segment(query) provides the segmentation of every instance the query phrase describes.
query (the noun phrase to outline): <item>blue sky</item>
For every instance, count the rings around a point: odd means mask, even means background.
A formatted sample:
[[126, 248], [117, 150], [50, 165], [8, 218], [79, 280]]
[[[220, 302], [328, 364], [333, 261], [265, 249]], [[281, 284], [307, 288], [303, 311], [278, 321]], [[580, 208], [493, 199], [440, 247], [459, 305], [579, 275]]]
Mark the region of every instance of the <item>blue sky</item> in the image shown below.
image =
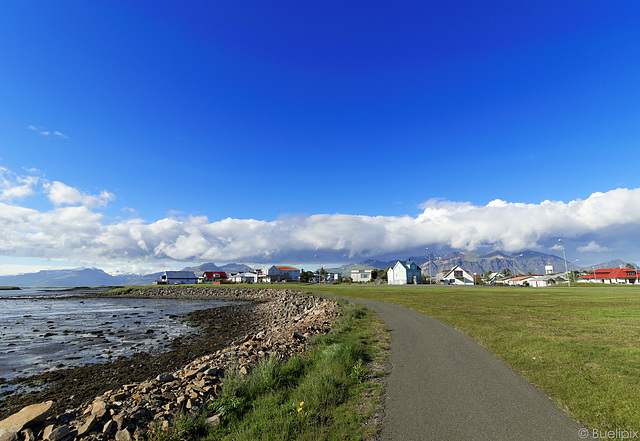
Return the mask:
[[318, 255], [328, 262], [341, 263], [386, 256], [406, 257], [428, 247], [432, 250], [532, 249], [558, 254], [557, 239], [562, 237], [570, 257], [586, 265], [617, 258], [640, 263], [640, 203], [638, 145], [640, 137], [640, 4], [634, 1], [598, 2], [321, 2], [83, 2], [22, 1], [3, 4], [0, 46], [0, 274], [69, 265], [99, 266], [115, 271], [143, 271], [206, 261], [260, 263], [316, 264]]

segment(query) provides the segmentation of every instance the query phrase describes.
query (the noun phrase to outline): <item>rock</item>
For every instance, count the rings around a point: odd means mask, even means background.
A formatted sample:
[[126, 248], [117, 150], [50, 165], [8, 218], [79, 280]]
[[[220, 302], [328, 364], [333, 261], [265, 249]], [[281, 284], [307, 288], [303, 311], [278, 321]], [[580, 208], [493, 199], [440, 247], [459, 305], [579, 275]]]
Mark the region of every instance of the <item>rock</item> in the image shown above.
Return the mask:
[[156, 380], [162, 383], [165, 383], [170, 382], [175, 380], [174, 376], [172, 374], [168, 373], [163, 373], [165, 374], [161, 374], [156, 377]]
[[91, 412], [91, 414], [96, 416], [100, 418], [106, 414], [107, 410], [107, 405], [104, 401], [100, 400], [96, 400], [93, 404]]
[[123, 392], [118, 392], [111, 396], [111, 397], [110, 401], [112, 402], [121, 401], [127, 397], [127, 394]]
[[220, 423], [221, 414], [217, 414], [215, 415], [210, 417], [205, 420], [205, 422], [211, 429]]
[[107, 434], [107, 435], [113, 432], [117, 429], [117, 424], [115, 421], [111, 420], [109, 420], [103, 427], [102, 433]]
[[89, 417], [84, 423], [78, 430], [78, 436], [81, 437], [89, 433], [95, 427], [98, 417], [95, 415], [90, 415]]
[[129, 431], [125, 428], [124, 429], [117, 431], [115, 435], [115, 440], [118, 441], [131, 441], [131, 435]]
[[47, 434], [47, 429], [53, 426], [48, 426], [45, 430], [45, 435], [43, 438], [44, 440], [53, 441], [59, 441], [64, 439], [71, 435], [71, 431], [68, 425], [63, 425], [48, 432]]
[[0, 431], [13, 432], [18, 433], [26, 426], [39, 423], [45, 420], [48, 416], [53, 402], [48, 400], [47, 402], [31, 405], [24, 408], [18, 412], [1, 421], [0, 422]]

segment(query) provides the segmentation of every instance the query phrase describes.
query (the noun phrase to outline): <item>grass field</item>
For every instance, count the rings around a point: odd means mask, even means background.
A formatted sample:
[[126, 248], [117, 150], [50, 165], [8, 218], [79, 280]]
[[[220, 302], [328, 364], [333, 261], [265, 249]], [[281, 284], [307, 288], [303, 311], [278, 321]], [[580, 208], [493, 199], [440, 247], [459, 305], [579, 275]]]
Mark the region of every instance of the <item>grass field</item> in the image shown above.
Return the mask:
[[560, 406], [586, 427], [604, 430], [620, 428], [640, 429], [640, 288], [547, 288], [414, 286], [401, 287], [354, 285], [323, 285], [314, 289], [344, 297], [383, 301], [404, 306], [445, 322], [474, 339], [535, 385]]

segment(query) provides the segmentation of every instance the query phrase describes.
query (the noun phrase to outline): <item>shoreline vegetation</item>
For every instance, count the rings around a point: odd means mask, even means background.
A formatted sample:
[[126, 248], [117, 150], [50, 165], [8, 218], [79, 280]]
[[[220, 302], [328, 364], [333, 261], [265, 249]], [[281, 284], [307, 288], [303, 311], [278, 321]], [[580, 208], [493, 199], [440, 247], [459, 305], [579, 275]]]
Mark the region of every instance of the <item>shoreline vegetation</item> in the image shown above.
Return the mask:
[[[121, 296], [245, 300], [245, 304], [200, 311], [188, 315], [189, 320], [198, 320], [202, 330], [194, 341], [174, 341], [168, 354], [142, 354], [103, 364], [51, 372], [42, 376], [16, 379], [15, 383], [39, 385], [46, 388], [0, 401], [0, 420], [24, 406], [56, 398], [51, 417], [32, 431], [34, 439], [42, 439], [52, 431], [95, 440], [138, 438], [152, 440], [239, 439], [372, 439], [380, 428], [379, 412], [387, 344], [386, 332], [380, 321], [366, 308], [314, 296], [289, 286], [219, 287], [187, 285], [164, 287], [126, 287], [88, 295], [116, 297]], [[97, 389], [81, 392], [80, 384], [97, 385]], [[142, 378], [133, 376], [135, 367], [143, 368]], [[212, 343], [212, 335], [223, 336], [216, 345]], [[184, 347], [197, 348], [202, 352], [185, 352]], [[58, 392], [56, 397], [47, 396], [53, 391]], [[222, 317], [213, 317], [217, 311]]]
[[21, 290], [21, 288], [17, 286], [0, 286], [0, 291], [15, 290]]

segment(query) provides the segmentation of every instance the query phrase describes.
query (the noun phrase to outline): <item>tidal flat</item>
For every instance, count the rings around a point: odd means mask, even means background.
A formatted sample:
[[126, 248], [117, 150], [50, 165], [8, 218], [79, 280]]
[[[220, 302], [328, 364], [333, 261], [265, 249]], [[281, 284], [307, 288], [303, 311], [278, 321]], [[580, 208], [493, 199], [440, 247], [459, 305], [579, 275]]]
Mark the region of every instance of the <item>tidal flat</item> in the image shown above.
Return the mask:
[[72, 406], [112, 385], [138, 381], [183, 364], [187, 360], [209, 352], [211, 348], [241, 336], [249, 304], [208, 299], [152, 299], [104, 297], [94, 290], [59, 290], [53, 291], [23, 290], [0, 296], [0, 307], [3, 312], [0, 318], [0, 418], [28, 402], [55, 399], [58, 407]]

